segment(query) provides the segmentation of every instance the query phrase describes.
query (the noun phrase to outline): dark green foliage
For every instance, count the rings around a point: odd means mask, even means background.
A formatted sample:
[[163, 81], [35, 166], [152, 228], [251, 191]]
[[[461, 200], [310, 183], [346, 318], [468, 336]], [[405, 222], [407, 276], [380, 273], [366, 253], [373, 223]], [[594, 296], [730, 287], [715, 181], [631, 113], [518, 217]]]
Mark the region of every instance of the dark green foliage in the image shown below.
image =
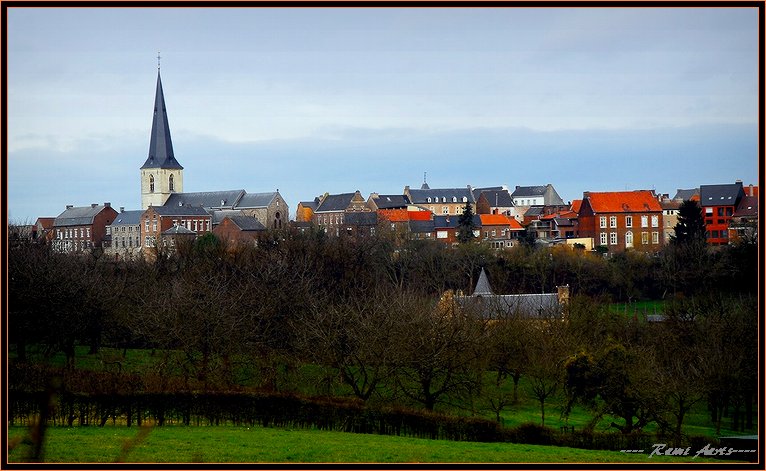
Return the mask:
[[474, 215], [472, 207], [470, 203], [466, 203], [462, 213], [459, 218], [456, 237], [460, 243], [466, 243], [471, 241], [475, 238], [474, 231], [476, 227], [473, 220]]
[[677, 224], [674, 228], [674, 234], [671, 239], [674, 243], [681, 244], [704, 243], [705, 239], [705, 228], [704, 219], [701, 212], [701, 209], [697, 201], [686, 200], [679, 206], [678, 220]]

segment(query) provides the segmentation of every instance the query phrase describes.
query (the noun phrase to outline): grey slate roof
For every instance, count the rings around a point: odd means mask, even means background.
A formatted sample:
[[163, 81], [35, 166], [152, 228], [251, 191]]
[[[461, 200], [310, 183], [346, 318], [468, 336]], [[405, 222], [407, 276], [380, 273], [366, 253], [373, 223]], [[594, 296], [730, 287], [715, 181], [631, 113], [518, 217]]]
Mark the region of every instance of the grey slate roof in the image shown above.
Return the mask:
[[139, 225], [141, 221], [140, 218], [144, 211], [142, 210], [131, 210], [118, 213], [114, 220], [111, 224], [112, 227], [116, 226], [129, 225]]
[[712, 185], [700, 185], [700, 204], [702, 207], [709, 206], [736, 206], [744, 195], [743, 187], [741, 183], [733, 183], [735, 184]]
[[473, 296], [486, 295], [492, 295], [494, 294], [489, 283], [487, 276], [483, 267], [482, 267], [480, 275], [473, 293]]
[[156, 213], [162, 216], [204, 216], [209, 217], [210, 215], [202, 206], [185, 206], [162, 206], [152, 207]]
[[699, 195], [699, 188], [695, 188], [693, 189], [677, 189], [677, 192], [673, 199], [682, 201], [689, 200], [695, 195]]
[[[453, 203], [453, 197], [457, 197], [457, 202], [462, 203], [463, 201], [463, 197], [465, 197], [469, 203], [475, 203], [474, 195], [470, 189], [466, 187], [466, 188], [431, 189], [409, 190], [412, 204], [429, 204], [434, 202], [434, 198], [438, 198], [438, 202]], [[428, 200], [429, 196], [432, 200], [430, 203]]]
[[309, 208], [315, 211], [318, 206], [319, 202], [316, 200], [313, 201], [303, 201], [299, 202], [300, 205], [305, 208]]
[[157, 83], [149, 150], [147, 159], [142, 168], [184, 169], [176, 160], [174, 155], [169, 127], [163, 92], [160, 75], [158, 70]]
[[236, 205], [237, 208], [261, 208], [268, 207], [277, 196], [278, 192], [266, 192], [264, 193], [247, 193], [243, 195]]
[[[458, 227], [460, 215], [451, 215], [449, 216], [434, 216], [433, 221], [435, 228], [454, 228]], [[474, 226], [478, 228], [482, 226], [481, 219], [479, 215], [473, 215], [473, 222]]]
[[544, 197], [544, 205], [564, 205], [563, 201], [550, 183], [543, 186], [517, 186], [512, 195], [513, 198], [524, 197]]
[[95, 205], [97, 206], [75, 207], [67, 209], [58, 216], [56, 218], [53, 224], [53, 227], [59, 227], [85, 225], [89, 225], [93, 223], [95, 216], [105, 209], [105, 205]]
[[483, 193], [490, 205], [496, 207], [512, 207], [514, 206], [512, 198], [508, 191], [501, 188], [499, 189], [483, 189], [474, 191], [477, 201]]
[[317, 208], [315, 212], [342, 211], [346, 209], [351, 203], [352, 198], [354, 197], [355, 193], [343, 193], [345, 194], [328, 195]]
[[733, 216], [737, 217], [748, 216], [757, 216], [758, 212], [759, 204], [758, 197], [754, 196], [744, 196], [741, 200], [733, 215]]
[[524, 214], [525, 217], [534, 217], [539, 216], [544, 214], [544, 207], [540, 206], [531, 206]]
[[238, 227], [243, 231], [265, 231], [266, 227], [257, 220], [256, 218], [247, 216], [228, 216], [231, 221]]
[[240, 210], [208, 210], [208, 212], [212, 217], [212, 224], [217, 225], [221, 222], [227, 217], [231, 217], [242, 216], [245, 214]]
[[163, 235], [195, 235], [197, 233], [187, 228], [182, 225], [176, 225], [162, 232]]
[[544, 196], [546, 190], [546, 186], [519, 186], [513, 191], [512, 196], [515, 197], [535, 197]]
[[348, 225], [365, 226], [373, 226], [377, 224], [378, 220], [378, 216], [376, 212], [349, 212], [344, 215], [344, 224]]
[[165, 207], [172, 206], [179, 206], [180, 204], [194, 206], [200, 206], [206, 208], [233, 208], [246, 193], [244, 189], [235, 190], [204, 192], [174, 193], [170, 195], [164, 205]]
[[409, 223], [410, 232], [415, 233], [432, 233], [435, 228], [433, 220], [424, 221], [416, 220], [410, 220]]
[[379, 195], [379, 198], [372, 198], [375, 203], [379, 209], [386, 209], [401, 208], [405, 207], [410, 204], [409, 198], [405, 195]]

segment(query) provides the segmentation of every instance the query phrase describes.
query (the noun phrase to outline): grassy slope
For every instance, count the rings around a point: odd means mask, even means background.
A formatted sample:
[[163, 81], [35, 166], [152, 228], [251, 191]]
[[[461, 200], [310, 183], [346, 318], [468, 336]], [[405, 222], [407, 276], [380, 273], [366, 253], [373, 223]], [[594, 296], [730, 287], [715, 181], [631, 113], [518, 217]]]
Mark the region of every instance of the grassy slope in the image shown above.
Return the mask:
[[[456, 442], [330, 432], [234, 427], [163, 427], [148, 430], [148, 434], [124, 456], [125, 462], [194, 462], [239, 463], [262, 462], [284, 463], [295, 462], [416, 463], [420, 462], [441, 463], [526, 463], [545, 462], [549, 463], [684, 462], [706, 461], [690, 457], [648, 457], [648, 453], [638, 454], [519, 444]], [[137, 428], [101, 427], [48, 428], [44, 461], [51, 462], [113, 462], [120, 456], [123, 445], [135, 439], [139, 432]], [[21, 444], [9, 453], [9, 462], [24, 462], [28, 445]], [[9, 443], [27, 434], [27, 428], [14, 427], [9, 429]]]

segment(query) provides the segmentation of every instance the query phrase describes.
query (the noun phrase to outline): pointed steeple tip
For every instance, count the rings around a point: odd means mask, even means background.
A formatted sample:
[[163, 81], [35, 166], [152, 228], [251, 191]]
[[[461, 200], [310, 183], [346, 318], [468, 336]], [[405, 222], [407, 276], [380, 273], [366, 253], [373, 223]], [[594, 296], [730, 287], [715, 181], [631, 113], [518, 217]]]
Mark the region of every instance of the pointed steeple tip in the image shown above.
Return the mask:
[[494, 294], [490, 286], [487, 276], [483, 267], [482, 267], [480, 275], [473, 294], [475, 296], [490, 296]]

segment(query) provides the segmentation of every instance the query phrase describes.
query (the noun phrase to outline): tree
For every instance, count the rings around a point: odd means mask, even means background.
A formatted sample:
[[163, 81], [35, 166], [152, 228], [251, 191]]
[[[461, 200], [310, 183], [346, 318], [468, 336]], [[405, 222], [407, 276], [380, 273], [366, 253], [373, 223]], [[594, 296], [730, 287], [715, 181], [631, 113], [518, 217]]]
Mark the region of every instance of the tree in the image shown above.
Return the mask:
[[474, 231], [476, 227], [473, 220], [474, 216], [472, 207], [470, 203], [466, 203], [462, 213], [458, 220], [458, 228], [456, 237], [460, 243], [467, 243], [471, 241], [475, 238]]
[[686, 200], [679, 207], [678, 223], [674, 228], [675, 234], [670, 236], [673, 243], [682, 244], [705, 242], [705, 225], [700, 206], [696, 201]]

